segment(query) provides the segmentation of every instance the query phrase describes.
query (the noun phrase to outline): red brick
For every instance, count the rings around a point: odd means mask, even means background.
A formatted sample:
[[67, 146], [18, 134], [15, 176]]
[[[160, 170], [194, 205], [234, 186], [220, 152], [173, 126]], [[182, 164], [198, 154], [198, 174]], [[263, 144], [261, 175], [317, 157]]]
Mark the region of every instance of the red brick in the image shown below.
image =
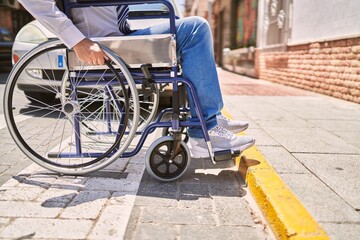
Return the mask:
[[352, 46], [351, 51], [352, 49], [352, 53], [356, 53], [354, 54], [360, 53], [360, 45], [356, 45], [358, 46]]
[[354, 94], [358, 94], [358, 90], [360, 86], [354, 83], [360, 83], [360, 57], [360, 38], [346, 39], [319, 43], [305, 44], [294, 46], [289, 46], [287, 52], [268, 52], [264, 53], [258, 51], [258, 71], [261, 78], [290, 85], [339, 97], [348, 100], [357, 100]]
[[359, 67], [360, 69], [360, 61], [356, 60], [351, 60], [349, 61], [350, 63], [350, 67]]

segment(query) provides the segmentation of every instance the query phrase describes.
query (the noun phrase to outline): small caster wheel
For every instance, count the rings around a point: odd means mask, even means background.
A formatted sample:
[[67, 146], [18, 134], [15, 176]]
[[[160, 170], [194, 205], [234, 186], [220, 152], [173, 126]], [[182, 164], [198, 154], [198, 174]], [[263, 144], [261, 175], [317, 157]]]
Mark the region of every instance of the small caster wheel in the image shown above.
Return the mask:
[[[182, 127], [180, 130], [181, 134], [181, 139], [186, 143], [188, 142], [189, 138], [186, 127]], [[172, 134], [169, 129], [171, 128], [169, 127], [165, 128], [163, 128], [162, 131], [162, 136], [172, 136]]]
[[145, 164], [147, 172], [153, 177], [159, 181], [168, 182], [174, 181], [182, 176], [186, 171], [188, 167], [191, 160], [190, 153], [188, 148], [185, 142], [181, 141], [179, 151], [176, 156], [172, 160], [171, 158], [173, 150], [174, 140], [173, 136], [165, 136], [158, 139], [152, 143], [148, 150], [146, 154], [145, 160]]

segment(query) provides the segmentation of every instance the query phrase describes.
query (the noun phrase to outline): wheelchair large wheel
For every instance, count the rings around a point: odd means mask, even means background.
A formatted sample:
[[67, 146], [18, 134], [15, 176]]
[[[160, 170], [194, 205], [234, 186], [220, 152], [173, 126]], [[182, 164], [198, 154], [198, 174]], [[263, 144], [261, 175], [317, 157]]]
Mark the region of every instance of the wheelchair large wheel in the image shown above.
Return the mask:
[[190, 152], [186, 144], [182, 140], [180, 143], [179, 149], [174, 158], [170, 159], [173, 153], [174, 138], [171, 136], [166, 136], [158, 139], [153, 143], [151, 145], [147, 151], [145, 159], [145, 163], [146, 169], [149, 174], [156, 179], [160, 181], [167, 182], [174, 181], [181, 177], [185, 173], [189, 166], [191, 161]]
[[[10, 132], [14, 140], [19, 147], [31, 160], [52, 171], [65, 174], [83, 174], [98, 170], [113, 162], [127, 149], [136, 133], [139, 117], [139, 102], [136, 86], [129, 71], [119, 57], [107, 48], [102, 48], [109, 58], [107, 66], [86, 66], [82, 64], [73, 69], [68, 69], [68, 49], [59, 41], [50, 41], [38, 46], [22, 57], [10, 73], [4, 93], [4, 115]], [[55, 95], [55, 101], [46, 102], [41, 96]], [[128, 126], [130, 116], [134, 125]], [[29, 91], [38, 93], [28, 95]]]

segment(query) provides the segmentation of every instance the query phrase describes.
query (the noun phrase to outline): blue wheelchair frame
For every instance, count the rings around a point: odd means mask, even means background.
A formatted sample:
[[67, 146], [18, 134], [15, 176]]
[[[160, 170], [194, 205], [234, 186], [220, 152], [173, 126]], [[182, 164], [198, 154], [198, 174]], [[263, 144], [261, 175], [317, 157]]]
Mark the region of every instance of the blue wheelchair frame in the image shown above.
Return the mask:
[[[224, 155], [229, 156], [229, 151], [213, 154], [209, 136], [199, 101], [194, 85], [189, 80], [178, 75], [178, 66], [174, 65], [166, 72], [150, 72], [146, 69], [147, 72], [142, 73], [130, 71], [133, 77], [135, 77], [135, 83], [141, 84], [143, 80], [147, 79], [147, 76], [151, 76], [152, 82], [155, 84], [170, 84], [172, 87], [172, 108], [164, 109], [155, 120], [155, 121], [151, 123], [141, 132], [137, 132], [141, 137], [134, 150], [130, 152], [125, 152], [120, 156], [126, 158], [136, 155], [141, 149], [148, 135], [153, 132], [156, 128], [171, 128], [175, 138], [173, 149], [177, 152], [176, 149], [179, 147], [181, 139], [181, 128], [190, 127], [201, 127], [204, 137], [204, 139], [207, 144], [210, 156], [213, 163], [215, 164], [217, 160], [224, 160]], [[64, 0], [65, 13], [71, 20], [71, 9], [75, 8], [112, 6], [122, 4], [133, 5], [147, 3], [160, 3], [165, 5], [169, 11], [170, 35], [171, 33], [176, 40], [176, 28], [175, 23], [176, 17], [174, 9], [171, 3], [165, 0], [147, 0], [143, 1], [137, 0], [116, 0], [112, 1], [108, 0], [83, 0], [80, 2], [71, 2], [68, 0]], [[194, 103], [195, 111], [199, 120], [198, 122], [180, 121], [180, 117], [181, 113], [189, 112], [190, 110], [180, 105], [179, 85], [183, 84], [192, 98]], [[82, 153], [81, 148], [81, 139], [77, 139], [76, 142], [77, 153], [81, 156], [88, 154], [92, 155], [95, 153]], [[172, 121], [161, 122], [162, 117], [168, 112], [172, 112]], [[106, 88], [110, 95], [115, 94], [108, 85], [112, 85], [108, 82]], [[79, 123], [75, 118], [75, 131], [79, 131]]]

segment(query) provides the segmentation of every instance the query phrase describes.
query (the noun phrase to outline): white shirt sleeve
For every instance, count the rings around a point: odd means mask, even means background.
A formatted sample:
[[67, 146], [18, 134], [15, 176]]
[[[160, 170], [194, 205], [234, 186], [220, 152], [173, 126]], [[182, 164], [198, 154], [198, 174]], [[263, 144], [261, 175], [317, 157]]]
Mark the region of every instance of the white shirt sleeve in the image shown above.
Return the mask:
[[28, 12], [32, 14], [35, 19], [36, 19], [49, 30], [61, 39], [67, 47], [70, 48], [74, 47], [75, 45], [85, 38], [84, 34], [80, 31], [66, 15], [58, 9], [54, 0], [18, 0]]

